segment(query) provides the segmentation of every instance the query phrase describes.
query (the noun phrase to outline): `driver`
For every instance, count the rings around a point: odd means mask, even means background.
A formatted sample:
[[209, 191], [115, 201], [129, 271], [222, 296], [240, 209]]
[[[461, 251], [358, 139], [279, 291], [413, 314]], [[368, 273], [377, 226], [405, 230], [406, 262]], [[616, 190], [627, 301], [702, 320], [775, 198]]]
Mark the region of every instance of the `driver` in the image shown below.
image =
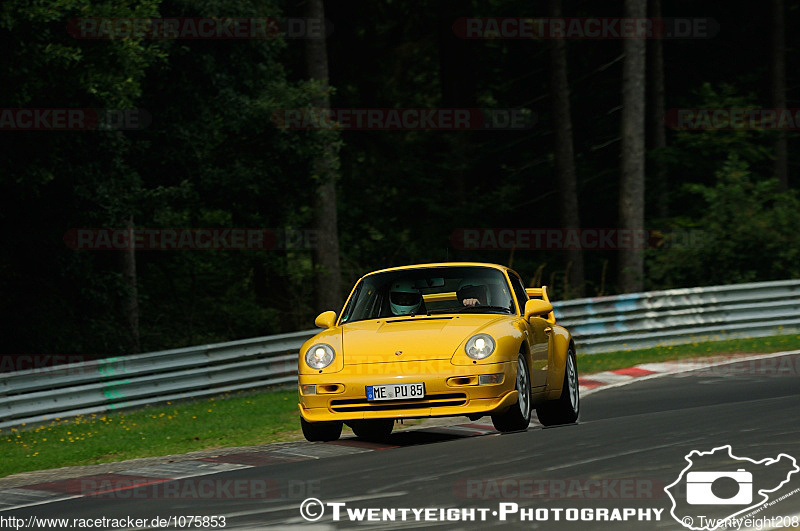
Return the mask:
[[400, 279], [392, 283], [390, 291], [390, 304], [393, 315], [414, 315], [419, 312], [420, 307], [422, 303], [422, 296], [417, 288], [415, 288], [413, 281]]
[[463, 279], [460, 283], [457, 295], [464, 306], [475, 306], [488, 304], [487, 295], [487, 288], [484, 281], [481, 279]]

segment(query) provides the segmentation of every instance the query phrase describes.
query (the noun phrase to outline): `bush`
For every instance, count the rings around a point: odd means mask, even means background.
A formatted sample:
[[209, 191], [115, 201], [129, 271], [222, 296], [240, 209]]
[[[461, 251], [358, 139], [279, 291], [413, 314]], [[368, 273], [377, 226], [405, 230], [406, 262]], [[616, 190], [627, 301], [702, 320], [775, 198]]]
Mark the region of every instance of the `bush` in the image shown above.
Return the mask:
[[800, 202], [794, 192], [781, 192], [775, 179], [760, 180], [753, 177], [748, 163], [731, 154], [716, 175], [716, 183], [712, 186], [696, 184], [686, 185], [685, 190], [701, 197], [705, 205], [702, 215], [698, 220], [673, 219], [672, 228], [694, 230], [699, 237], [678, 241], [667, 236], [659, 249], [647, 250], [646, 257], [650, 289], [736, 283], [793, 278], [800, 275]]

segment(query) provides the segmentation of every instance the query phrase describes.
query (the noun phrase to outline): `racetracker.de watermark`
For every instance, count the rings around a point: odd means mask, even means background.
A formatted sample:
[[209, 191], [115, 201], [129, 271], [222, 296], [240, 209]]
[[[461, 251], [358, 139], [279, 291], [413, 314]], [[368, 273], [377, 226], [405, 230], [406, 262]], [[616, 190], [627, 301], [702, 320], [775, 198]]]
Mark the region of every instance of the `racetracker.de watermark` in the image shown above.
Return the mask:
[[742, 360], [730, 363], [720, 364], [713, 361], [698, 360], [687, 363], [696, 368], [691, 372], [683, 373], [687, 377], [696, 375], [725, 377], [746, 376], [787, 377], [797, 378], [800, 374], [800, 354], [773, 356]]
[[719, 24], [712, 18], [630, 18], [608, 17], [463, 17], [457, 19], [453, 25], [453, 31], [456, 36], [463, 39], [649, 39], [710, 39], [719, 33]]
[[163, 17], [159, 18], [123, 17], [85, 17], [71, 19], [67, 26], [67, 32], [73, 37], [79, 39], [144, 39], [167, 40], [268, 39], [279, 38], [298, 39], [324, 39], [333, 33], [333, 24], [325, 19], [305, 18], [293, 18], [279, 19], [271, 17]]
[[68, 230], [63, 239], [67, 246], [75, 250], [259, 250], [311, 250], [317, 248], [319, 231], [311, 229], [271, 228], [137, 228], [133, 229], [111, 228], [98, 229], [92, 228], [75, 228]]
[[191, 478], [172, 480], [153, 479], [149, 481], [136, 477], [127, 478], [123, 474], [118, 477], [97, 479], [80, 479], [80, 495], [104, 499], [148, 500], [152, 499], [165, 500], [218, 500], [273, 499], [301, 500], [311, 496], [318, 496], [320, 492], [320, 480], [295, 480], [281, 481], [271, 478], [249, 479]]
[[152, 123], [152, 118], [149, 112], [144, 109], [103, 109], [81, 108], [1, 108], [0, 113], [0, 130], [33, 131], [70, 131], [74, 130], [123, 131], [139, 130], [147, 128]]
[[630, 229], [608, 228], [560, 229], [558, 228], [460, 228], [453, 231], [450, 237], [451, 244], [456, 250], [578, 250], [664, 249], [669, 247], [698, 248], [704, 247], [707, 235], [705, 231], [697, 229], [683, 230]]
[[665, 115], [665, 126], [677, 130], [800, 130], [800, 108], [763, 108], [755, 109], [733, 108], [694, 108], [690, 109], [670, 109]]
[[317, 108], [278, 109], [272, 113], [272, 122], [279, 129], [299, 130], [322, 129], [353, 130], [425, 130], [448, 131], [471, 130], [522, 130], [532, 128], [536, 122], [536, 115], [527, 109], [431, 108], [337, 108], [331, 109]]
[[662, 481], [655, 479], [627, 478], [571, 478], [567, 479], [541, 478], [468, 478], [457, 481], [454, 485], [454, 495], [460, 499], [549, 500], [561, 499], [576, 500], [632, 499], [652, 499], [664, 497], [663, 489], [665, 485]]
[[82, 374], [88, 372], [80, 365], [75, 365], [98, 360], [95, 357], [81, 354], [8, 354], [0, 356], [0, 373], [4, 373], [24, 371], [51, 371], [53, 367], [58, 367], [67, 374], [73, 375]]

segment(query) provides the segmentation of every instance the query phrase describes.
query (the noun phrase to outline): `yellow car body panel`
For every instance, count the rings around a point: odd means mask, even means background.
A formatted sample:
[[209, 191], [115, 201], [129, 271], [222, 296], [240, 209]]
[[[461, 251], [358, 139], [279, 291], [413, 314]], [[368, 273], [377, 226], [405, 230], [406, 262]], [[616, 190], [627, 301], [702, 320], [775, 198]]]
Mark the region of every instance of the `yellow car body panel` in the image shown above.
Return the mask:
[[[465, 415], [473, 418], [505, 411], [519, 399], [515, 389], [519, 352], [524, 353], [530, 374], [531, 397], [534, 405], [560, 396], [564, 376], [567, 351], [572, 343], [569, 331], [538, 315], [525, 319], [523, 305], [514, 297], [514, 313], [453, 313], [390, 317], [344, 322], [340, 311], [335, 325], [311, 338], [300, 349], [298, 362], [300, 415], [306, 422], [347, 421], [366, 419], [393, 419]], [[403, 400], [371, 401], [367, 399], [367, 386], [424, 383], [425, 398]], [[513, 293], [512, 276], [519, 276], [504, 266], [480, 263], [436, 263], [386, 269], [366, 275], [356, 283], [345, 304], [346, 309], [361, 280], [377, 273], [443, 267], [478, 267], [500, 270]], [[471, 359], [464, 350], [468, 339], [478, 333], [491, 335], [496, 344], [494, 352], [484, 359]], [[333, 363], [322, 369], [315, 369], [306, 364], [305, 357], [310, 348], [322, 343], [331, 346], [336, 353]], [[422, 295], [425, 303], [458, 300], [454, 291]], [[480, 384], [479, 376], [500, 375], [500, 382]], [[546, 298], [546, 289], [539, 288], [539, 298]]]

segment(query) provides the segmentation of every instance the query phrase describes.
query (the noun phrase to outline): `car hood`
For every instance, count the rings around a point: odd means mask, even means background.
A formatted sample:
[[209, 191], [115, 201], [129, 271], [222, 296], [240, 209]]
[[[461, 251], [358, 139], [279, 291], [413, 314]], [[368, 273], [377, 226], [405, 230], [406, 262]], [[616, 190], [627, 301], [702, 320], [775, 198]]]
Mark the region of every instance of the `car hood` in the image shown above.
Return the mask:
[[342, 342], [344, 363], [348, 365], [405, 361], [437, 360], [450, 359], [458, 347], [470, 337], [484, 328], [498, 321], [514, 318], [508, 315], [484, 315], [433, 316], [405, 317], [354, 322], [342, 325]]

